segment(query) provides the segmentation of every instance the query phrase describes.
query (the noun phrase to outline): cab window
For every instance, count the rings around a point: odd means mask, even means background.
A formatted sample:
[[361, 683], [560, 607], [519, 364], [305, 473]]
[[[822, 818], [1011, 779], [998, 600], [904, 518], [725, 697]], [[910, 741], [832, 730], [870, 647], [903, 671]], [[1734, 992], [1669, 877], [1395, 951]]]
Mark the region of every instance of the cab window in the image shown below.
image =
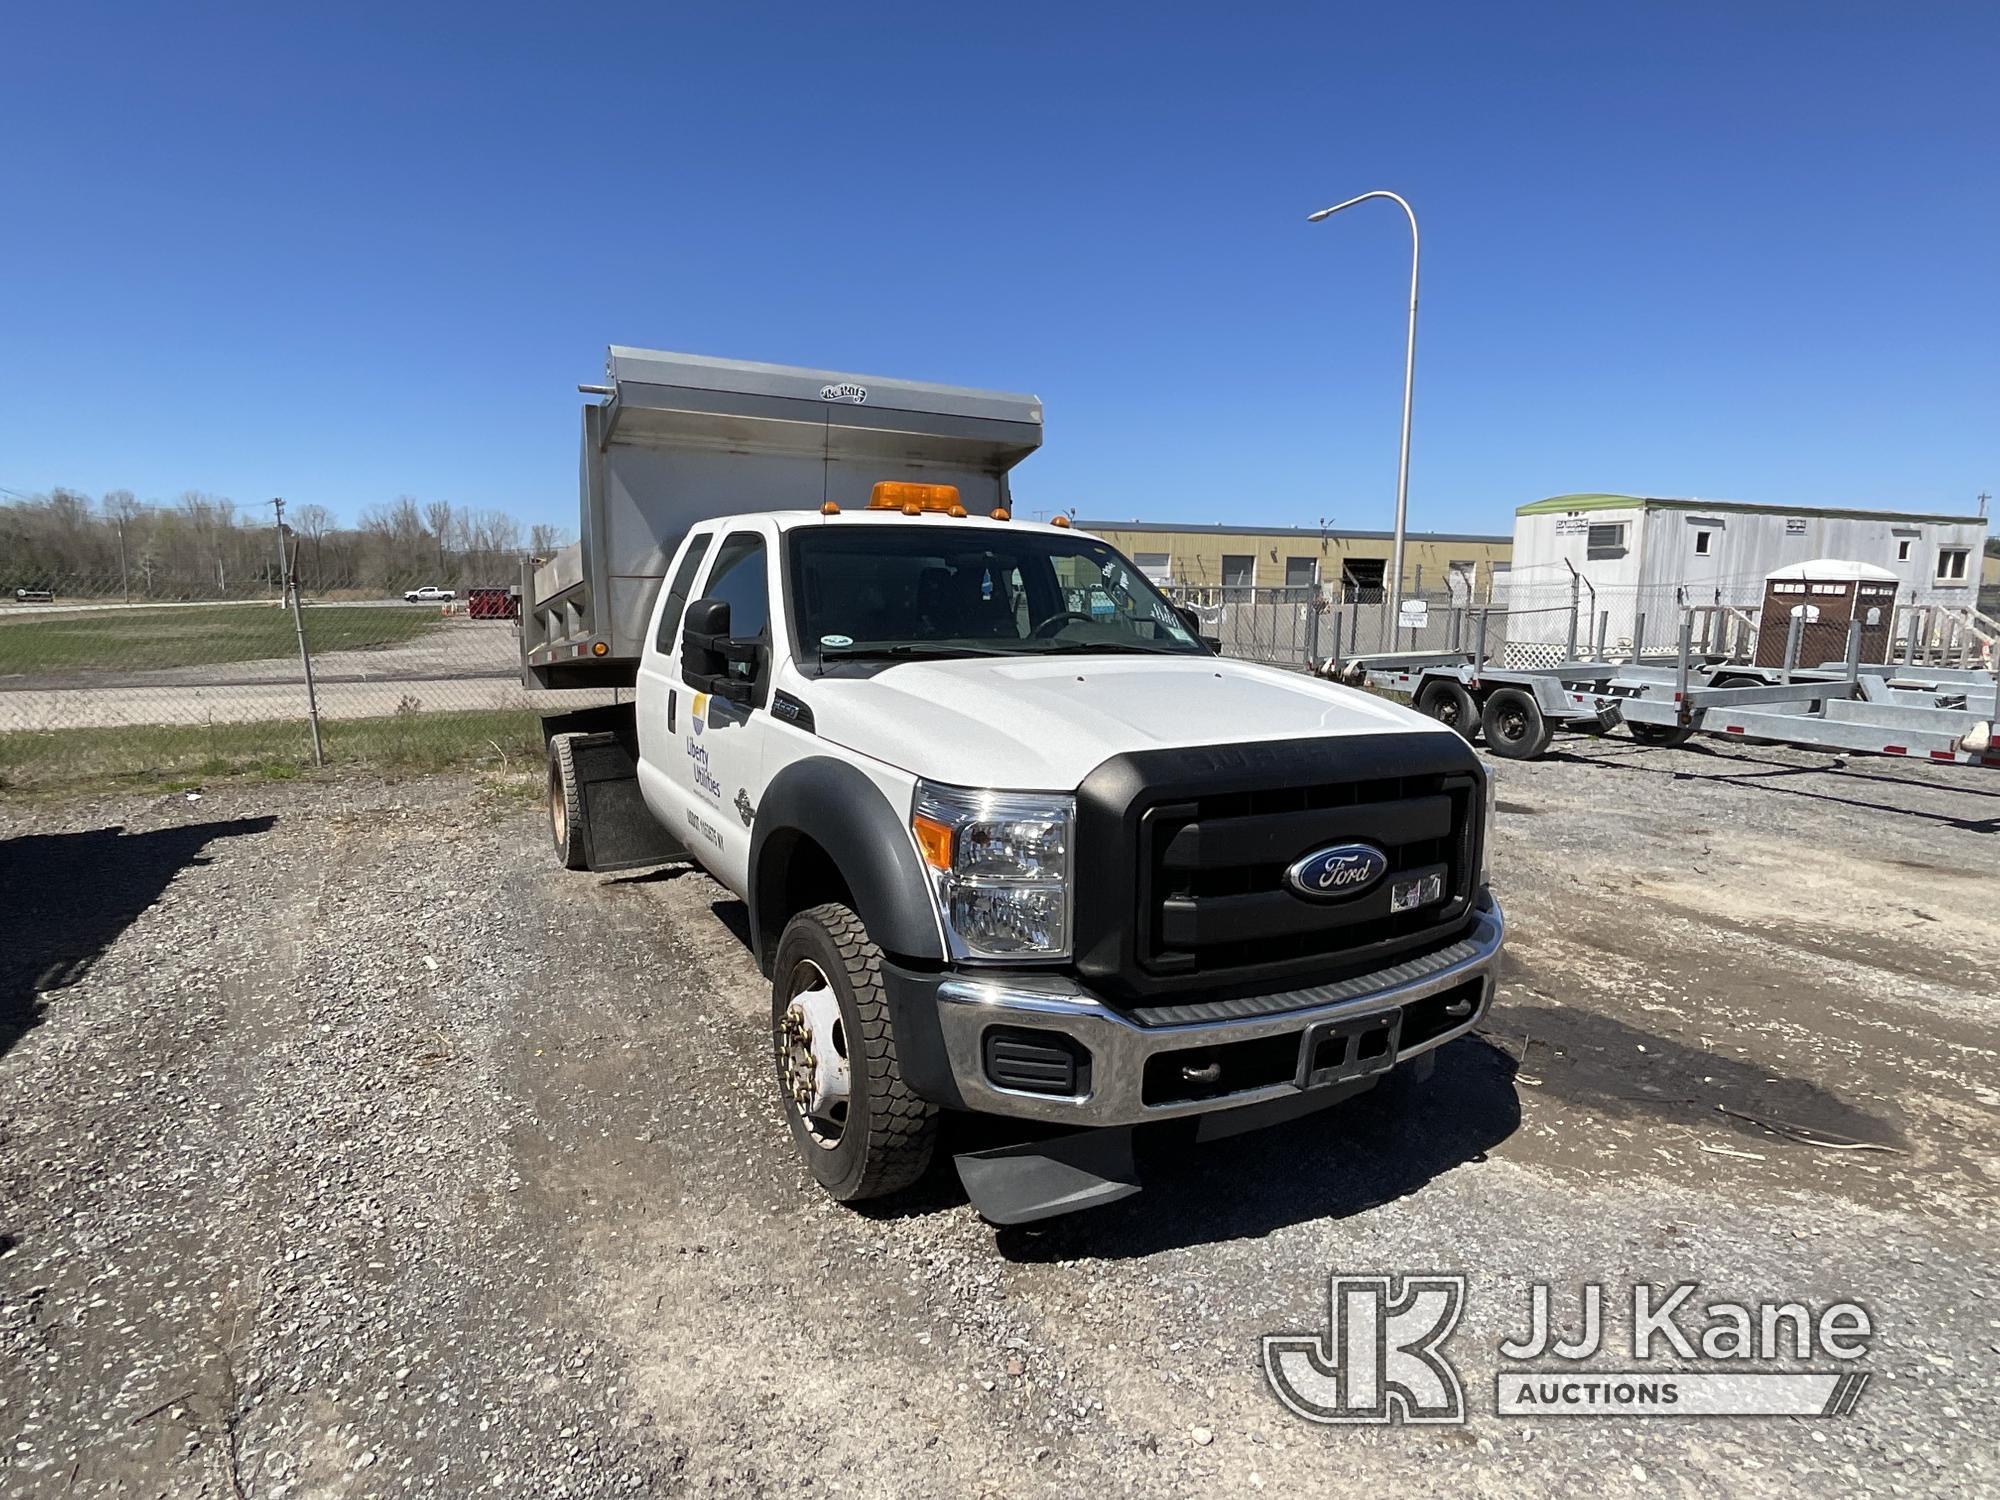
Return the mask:
[[680, 564], [672, 577], [656, 635], [656, 647], [662, 654], [670, 654], [676, 649], [679, 626], [691, 594], [694, 578], [710, 547], [712, 535], [699, 532], [690, 539]]
[[764, 636], [768, 628], [769, 614], [766, 549], [762, 536], [746, 532], [731, 534], [718, 550], [703, 596], [730, 604], [730, 635], [739, 639]]

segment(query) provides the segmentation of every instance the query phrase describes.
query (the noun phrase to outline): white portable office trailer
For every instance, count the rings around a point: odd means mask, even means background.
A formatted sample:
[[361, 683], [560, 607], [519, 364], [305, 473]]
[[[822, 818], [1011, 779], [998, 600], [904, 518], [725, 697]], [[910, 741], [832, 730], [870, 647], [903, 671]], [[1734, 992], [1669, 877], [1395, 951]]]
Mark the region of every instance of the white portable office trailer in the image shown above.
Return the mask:
[[[1821, 558], [1848, 559], [1886, 569], [1898, 580], [1899, 636], [1919, 620], [1926, 629], [1942, 619], [1972, 624], [1987, 528], [1985, 517], [1827, 507], [1785, 507], [1740, 502], [1579, 493], [1540, 500], [1517, 509], [1505, 633], [1507, 665], [1552, 665], [1566, 654], [1672, 650], [1682, 605], [1705, 608], [1735, 641], [1754, 629], [1768, 575], [1780, 567]], [[1575, 640], [1571, 640], [1573, 594], [1577, 600]]]

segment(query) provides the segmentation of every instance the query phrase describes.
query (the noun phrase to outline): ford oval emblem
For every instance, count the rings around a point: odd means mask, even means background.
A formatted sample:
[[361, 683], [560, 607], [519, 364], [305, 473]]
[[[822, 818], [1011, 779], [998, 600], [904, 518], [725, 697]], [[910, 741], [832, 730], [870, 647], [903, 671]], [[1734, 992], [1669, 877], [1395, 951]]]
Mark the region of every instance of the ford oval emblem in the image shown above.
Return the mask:
[[1374, 885], [1387, 870], [1388, 860], [1381, 850], [1367, 843], [1349, 843], [1317, 850], [1302, 857], [1289, 866], [1285, 873], [1286, 884], [1296, 893], [1309, 899], [1325, 901], [1346, 899], [1361, 894]]

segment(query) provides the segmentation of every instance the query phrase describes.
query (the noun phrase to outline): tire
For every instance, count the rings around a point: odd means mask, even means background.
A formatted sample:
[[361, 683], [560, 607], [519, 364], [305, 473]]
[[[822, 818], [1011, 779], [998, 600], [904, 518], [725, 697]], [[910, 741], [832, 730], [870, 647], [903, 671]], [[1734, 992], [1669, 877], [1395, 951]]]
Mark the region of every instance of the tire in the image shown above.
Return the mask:
[[[815, 1179], [836, 1200], [850, 1203], [886, 1196], [916, 1183], [930, 1167], [937, 1135], [938, 1107], [918, 1097], [904, 1081], [881, 977], [882, 954], [856, 915], [844, 905], [828, 902], [795, 915], [782, 932], [773, 966], [772, 1033], [781, 1100], [793, 1137]], [[809, 1121], [788, 1080], [788, 1059], [794, 1042], [785, 1022], [794, 997], [815, 986], [814, 969], [838, 1002], [841, 1035], [834, 1039], [844, 1050], [851, 1092], [836, 1138]]]
[[1694, 732], [1691, 726], [1670, 726], [1631, 722], [1627, 721], [1626, 727], [1632, 738], [1637, 742], [1645, 745], [1670, 748], [1685, 744]]
[[554, 848], [563, 868], [570, 870], [586, 869], [586, 861], [583, 831], [584, 810], [576, 779], [573, 755], [574, 735], [558, 734], [549, 739], [547, 761], [547, 805]]
[[1547, 722], [1532, 694], [1518, 688], [1498, 688], [1488, 696], [1481, 716], [1487, 750], [1500, 759], [1533, 760], [1546, 750], [1553, 737], [1553, 729]]
[[1469, 691], [1455, 680], [1437, 679], [1427, 684], [1419, 695], [1415, 705], [1417, 709], [1457, 732], [1470, 743], [1477, 740], [1480, 730], [1480, 710]]

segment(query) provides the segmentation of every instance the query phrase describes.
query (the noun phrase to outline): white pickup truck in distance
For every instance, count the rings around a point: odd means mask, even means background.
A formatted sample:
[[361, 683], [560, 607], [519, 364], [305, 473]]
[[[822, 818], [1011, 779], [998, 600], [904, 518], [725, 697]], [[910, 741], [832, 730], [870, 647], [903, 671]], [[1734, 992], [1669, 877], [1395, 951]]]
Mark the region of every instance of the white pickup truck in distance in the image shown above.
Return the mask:
[[424, 586], [404, 592], [405, 602], [448, 602], [456, 599], [456, 591], [437, 586]]
[[[958, 1109], [1030, 1122], [1020, 1140], [956, 1157], [973, 1204], [994, 1222], [1023, 1222], [1137, 1192], [1132, 1133], [1178, 1123], [1201, 1139], [1273, 1122], [1347, 1098], [1473, 1027], [1489, 1004], [1504, 924], [1486, 888], [1489, 780], [1465, 740], [1426, 716], [1311, 676], [1216, 658], [1144, 575], [1105, 542], [1070, 528], [1011, 520], [1004, 485], [977, 498], [931, 475], [883, 480], [821, 505], [821, 476], [804, 472], [811, 507], [706, 515], [690, 523], [662, 563], [633, 668], [635, 702], [551, 720], [548, 803], [556, 849], [570, 868], [610, 868], [689, 857], [746, 903], [754, 957], [771, 981], [771, 1034], [779, 1101], [809, 1170], [839, 1200], [861, 1200], [905, 1188], [929, 1167], [942, 1113]], [[548, 617], [524, 633], [524, 651], [594, 657], [603, 632], [554, 640]], [[555, 559], [550, 599], [591, 573], [588, 561]], [[898, 427], [938, 429], [906, 408]], [[849, 461], [886, 445], [854, 438]]]

